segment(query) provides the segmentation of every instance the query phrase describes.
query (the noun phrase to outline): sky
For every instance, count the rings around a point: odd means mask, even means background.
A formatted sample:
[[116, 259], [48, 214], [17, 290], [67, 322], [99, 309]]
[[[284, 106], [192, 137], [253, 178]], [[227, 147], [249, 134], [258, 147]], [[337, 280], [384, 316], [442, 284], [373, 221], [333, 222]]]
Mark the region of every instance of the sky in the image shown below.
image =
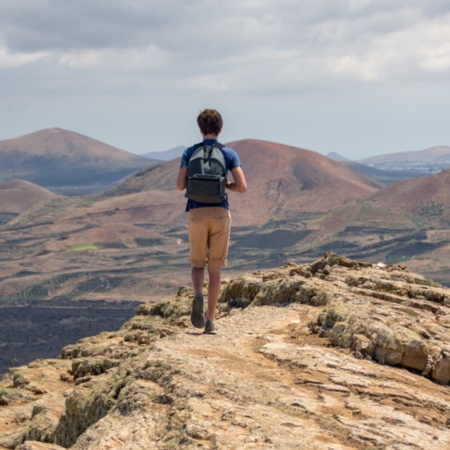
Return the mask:
[[190, 145], [201, 140], [196, 123], [197, 113], [206, 108], [219, 109], [225, 125], [219, 139], [224, 143], [249, 138], [260, 139], [308, 149], [327, 155], [333, 151], [353, 161], [380, 154], [419, 150], [439, 145], [450, 145], [450, 0], [42, 0], [0, 0], [0, 140], [6, 140], [44, 129], [57, 127], [83, 134], [132, 153], [139, 154]]

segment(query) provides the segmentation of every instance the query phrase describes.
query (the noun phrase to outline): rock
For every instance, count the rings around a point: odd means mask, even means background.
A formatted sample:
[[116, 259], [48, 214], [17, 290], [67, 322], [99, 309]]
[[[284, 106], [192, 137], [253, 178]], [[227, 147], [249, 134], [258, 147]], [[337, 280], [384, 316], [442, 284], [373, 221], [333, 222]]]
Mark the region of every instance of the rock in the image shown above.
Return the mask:
[[120, 360], [114, 360], [107, 357], [101, 356], [94, 356], [90, 358], [78, 359], [72, 359], [72, 373], [75, 380], [79, 378], [86, 377], [86, 375], [99, 375], [120, 364]]
[[193, 293], [189, 287], [181, 287], [175, 297], [139, 307], [136, 315], [119, 330], [83, 339], [63, 349], [59, 360], [39, 361], [11, 370], [0, 384], [0, 398], [7, 400], [0, 408], [0, 448], [15, 448], [19, 450], [101, 449], [198, 448], [324, 449], [343, 450], [373, 448], [412, 448], [429, 450], [450, 448], [450, 430], [447, 416], [450, 393], [449, 291], [399, 266], [376, 266], [328, 253], [313, 264], [296, 265], [292, 262], [281, 268], [245, 274], [224, 281], [219, 303], [217, 324], [220, 334], [209, 336], [189, 326], [189, 316]]
[[30, 380], [20, 372], [13, 372], [12, 378], [14, 387], [23, 387], [29, 384], [30, 382]]
[[27, 387], [27, 389], [31, 392], [36, 395], [42, 395], [48, 392], [46, 388], [44, 386], [33, 383], [30, 383]]
[[16, 447], [15, 450], [64, 450], [64, 447], [59, 446], [54, 444], [45, 443], [33, 441], [27, 441], [24, 443]]
[[[428, 356], [428, 350], [427, 346], [423, 341], [412, 338], [411, 340], [406, 343], [401, 363], [401, 365], [405, 367], [422, 371], [424, 370], [427, 364]], [[435, 378], [433, 374], [431, 378]]]
[[450, 380], [450, 358], [441, 358], [436, 361], [432, 370], [431, 373], [432, 378], [444, 384], [448, 384]]

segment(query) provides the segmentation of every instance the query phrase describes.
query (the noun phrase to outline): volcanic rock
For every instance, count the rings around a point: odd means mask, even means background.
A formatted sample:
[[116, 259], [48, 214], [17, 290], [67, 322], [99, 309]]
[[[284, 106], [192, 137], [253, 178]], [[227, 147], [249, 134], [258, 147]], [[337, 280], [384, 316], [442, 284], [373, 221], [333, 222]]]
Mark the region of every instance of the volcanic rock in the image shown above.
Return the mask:
[[27, 366], [11, 369], [0, 385], [0, 448], [24, 450], [59, 449], [176, 449], [348, 449], [450, 449], [449, 411], [450, 397], [450, 291], [399, 265], [380, 266], [350, 260], [331, 253], [312, 264], [288, 263], [282, 268], [254, 272], [223, 281], [216, 335], [206, 335], [190, 326], [189, 316], [193, 293], [189, 287], [181, 287], [177, 295], [154, 304], [141, 304], [135, 316], [119, 330], [84, 339], [63, 349], [60, 360], [37, 360]]

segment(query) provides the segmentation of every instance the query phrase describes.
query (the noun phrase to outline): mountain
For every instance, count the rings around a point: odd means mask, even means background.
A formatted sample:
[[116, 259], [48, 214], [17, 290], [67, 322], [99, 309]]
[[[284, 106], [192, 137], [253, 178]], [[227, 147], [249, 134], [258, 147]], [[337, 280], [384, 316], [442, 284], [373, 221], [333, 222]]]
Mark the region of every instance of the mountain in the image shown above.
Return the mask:
[[450, 168], [450, 147], [438, 146], [424, 150], [380, 155], [360, 160], [356, 162], [350, 161], [343, 162], [353, 169], [365, 174], [386, 185], [413, 178], [423, 178]]
[[360, 163], [367, 164], [397, 163], [414, 162], [425, 162], [429, 163], [436, 162], [450, 162], [450, 146], [436, 146], [424, 150], [404, 152], [379, 155], [359, 160]]
[[155, 161], [158, 160], [166, 161], [181, 157], [186, 147], [182, 146], [179, 146], [165, 151], [161, 151], [149, 152], [142, 155], [140, 155], [153, 160]]
[[418, 271], [448, 286], [450, 285], [450, 270], [447, 262], [450, 249], [450, 195], [448, 187], [450, 183], [450, 169], [425, 178], [418, 178], [406, 180], [386, 186], [360, 202], [353, 202], [335, 209], [315, 221], [315, 236], [317, 240], [315, 246], [310, 242], [304, 246], [303, 257], [311, 257], [325, 251], [341, 252], [347, 256], [354, 258], [363, 258], [369, 261], [382, 261], [386, 263], [406, 263], [411, 270]]
[[311, 449], [318, 450], [397, 449], [438, 450], [450, 448], [449, 409], [450, 290], [432, 284], [424, 277], [397, 265], [368, 264], [332, 254], [307, 264], [288, 263], [282, 267], [256, 271], [224, 280], [218, 306], [217, 335], [206, 335], [190, 326], [189, 314], [194, 294], [188, 286], [182, 286], [166, 300], [139, 305], [135, 315], [118, 330], [112, 328], [64, 347], [56, 359], [39, 359], [11, 369], [0, 383], [1, 448], [24, 450], [139, 449]]
[[[245, 195], [229, 193], [234, 225], [239, 226], [261, 226], [272, 221], [284, 221], [311, 213], [325, 213], [348, 202], [365, 198], [376, 192], [382, 185], [352, 170], [317, 153], [311, 151], [269, 142], [254, 140], [244, 140], [228, 144], [237, 150], [241, 159], [248, 184], [248, 190]], [[42, 209], [23, 215], [14, 222], [15, 226], [29, 226], [36, 214], [43, 220], [54, 220], [55, 211], [59, 216], [58, 221], [77, 222], [89, 219], [89, 223], [98, 226], [115, 223], [167, 225], [184, 221], [184, 194], [175, 190], [175, 182], [179, 167], [179, 159], [154, 164], [136, 173], [103, 194], [91, 199], [88, 207], [75, 208], [76, 199], [63, 202], [59, 201], [49, 217]], [[52, 209], [50, 204], [45, 207], [46, 211]], [[81, 203], [86, 204], [86, 199], [81, 199]]]
[[[235, 222], [241, 225], [262, 224], [274, 219], [284, 220], [304, 212], [316, 212], [327, 211], [352, 200], [365, 198], [381, 188], [381, 184], [315, 152], [295, 147], [259, 140], [247, 139], [226, 144], [238, 151], [249, 188], [245, 195], [230, 193], [229, 196]], [[110, 191], [109, 195], [115, 196], [131, 192], [142, 192], [150, 190], [174, 190], [174, 184], [179, 168], [179, 159], [156, 164], [135, 174]]]
[[284, 220], [296, 218], [299, 214], [325, 212], [351, 201], [365, 198], [382, 188], [381, 184], [349, 168], [318, 153], [305, 149], [264, 141], [247, 139], [230, 143], [229, 146], [235, 149], [240, 156], [248, 185], [248, 192], [243, 196], [233, 196], [232, 201], [234, 206], [235, 214], [245, 218], [244, 222], [264, 224], [269, 220]]
[[326, 155], [326, 156], [331, 159], [337, 161], [342, 162], [349, 161], [348, 158], [345, 157], [335, 152], [332, 152]]
[[406, 180], [387, 187], [370, 197], [366, 201], [367, 205], [384, 211], [388, 214], [402, 215], [409, 218], [420, 232], [406, 240], [400, 248], [393, 249], [391, 255], [397, 260], [409, 260], [409, 265], [411, 269], [433, 274], [433, 278], [448, 284], [449, 280], [448, 255], [450, 251], [450, 169], [426, 178]]
[[407, 179], [424, 177], [432, 175], [428, 170], [428, 172], [413, 170], [404, 170], [397, 168], [394, 170], [389, 170], [389, 168], [378, 168], [371, 164], [368, 165], [348, 160], [341, 162], [353, 170], [359, 172], [384, 185], [388, 185]]
[[[57, 197], [36, 205], [0, 227], [0, 239], [4, 240], [3, 249], [9, 256], [2, 262], [2, 278], [0, 282], [0, 299], [13, 302], [35, 297], [44, 298], [67, 297], [87, 300], [102, 299], [119, 300], [125, 296], [131, 300], [146, 301], [150, 287], [161, 296], [188, 277], [188, 247], [184, 193], [175, 190], [176, 177], [179, 170], [179, 159], [153, 164], [132, 175], [108, 191], [90, 196]], [[258, 140], [246, 140], [230, 143], [240, 155], [248, 183], [248, 190], [244, 195], [229, 193], [233, 220], [233, 232], [230, 250], [230, 269], [239, 271], [251, 267], [267, 267], [289, 258], [289, 254], [317, 245], [317, 240], [323, 242], [323, 236], [316, 233], [318, 219], [333, 209], [365, 198], [375, 193], [382, 186], [339, 163], [311, 151]], [[18, 266], [18, 259], [25, 266]]]
[[141, 156], [137, 156], [77, 133], [55, 128], [40, 131], [16, 138], [0, 142], [0, 180], [23, 179], [40, 185], [44, 187], [55, 189], [61, 187], [111, 186], [140, 168], [150, 165], [151, 161]]
[[[242, 140], [228, 144], [239, 152], [249, 189], [244, 195], [229, 193], [233, 225], [228, 270], [232, 272], [265, 268], [291, 260], [307, 262], [326, 251], [340, 252], [350, 257], [390, 263], [407, 262], [431, 278], [450, 285], [450, 271], [445, 260], [450, 244], [448, 187], [450, 180], [448, 171], [430, 177], [413, 179], [384, 186], [342, 164], [312, 151], [259, 140]], [[90, 196], [56, 197], [34, 206], [0, 227], [0, 237], [5, 254], [0, 282], [0, 298], [7, 303], [37, 296], [47, 299], [68, 297], [88, 300], [103, 299], [147, 301], [150, 286], [157, 295], [164, 295], [188, 277], [188, 245], [184, 194], [174, 189], [179, 166], [179, 159], [156, 163], [139, 171], [107, 191]]]
[[55, 194], [48, 190], [32, 183], [22, 180], [11, 180], [13, 181], [0, 182], [0, 214], [19, 214], [36, 205], [43, 201], [45, 201], [56, 197]]
[[174, 159], [167, 161], [161, 161], [153, 164], [135, 173], [119, 183], [104, 194], [108, 196], [119, 196], [130, 193], [137, 193], [156, 190], [161, 190], [166, 191], [175, 189], [175, 182], [179, 169], [180, 163], [180, 159]]
[[441, 217], [446, 220], [450, 220], [450, 169], [429, 177], [417, 179], [413, 179], [405, 180], [384, 188], [366, 199], [369, 203], [388, 208], [399, 209], [409, 212], [415, 212], [419, 214], [426, 214], [431, 213], [431, 205], [435, 205], [435, 209], [434, 214]]

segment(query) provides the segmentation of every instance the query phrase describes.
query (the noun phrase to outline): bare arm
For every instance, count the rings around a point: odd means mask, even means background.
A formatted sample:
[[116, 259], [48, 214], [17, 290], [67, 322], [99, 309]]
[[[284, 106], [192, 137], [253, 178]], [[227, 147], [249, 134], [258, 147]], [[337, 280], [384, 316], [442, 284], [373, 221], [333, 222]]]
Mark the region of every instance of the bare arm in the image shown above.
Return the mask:
[[244, 174], [242, 168], [239, 166], [234, 168], [231, 172], [234, 180], [234, 182], [227, 181], [227, 189], [234, 192], [244, 193], [247, 189], [247, 186]]
[[179, 172], [177, 177], [176, 186], [178, 190], [182, 191], [186, 188], [187, 182], [187, 167], [185, 166], [180, 168]]

